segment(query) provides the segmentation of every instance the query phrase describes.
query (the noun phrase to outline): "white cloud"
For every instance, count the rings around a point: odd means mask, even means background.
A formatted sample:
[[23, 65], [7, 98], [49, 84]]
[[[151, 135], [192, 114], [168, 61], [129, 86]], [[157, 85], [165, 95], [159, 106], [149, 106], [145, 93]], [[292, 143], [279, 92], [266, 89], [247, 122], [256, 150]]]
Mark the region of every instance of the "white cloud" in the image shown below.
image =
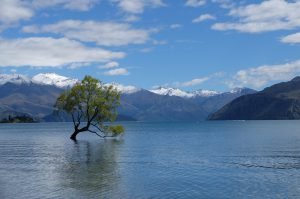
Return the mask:
[[137, 29], [132, 28], [131, 25], [125, 23], [103, 22], [91, 21], [69, 20], [64, 20], [66, 21], [61, 21], [55, 24], [48, 25], [44, 25], [40, 27], [34, 26], [25, 26], [23, 29], [24, 32], [31, 33], [43, 33], [41, 32], [60, 34], [58, 35], [63, 35], [68, 38], [75, 39], [86, 42], [95, 42], [99, 45], [108, 46], [119, 46], [133, 44], [141, 44], [146, 43], [150, 36], [151, 30]]
[[236, 73], [234, 77], [234, 80], [229, 82], [230, 86], [237, 86], [235, 85], [244, 86], [248, 86], [256, 88], [260, 88], [270, 82], [275, 81], [283, 81], [288, 80], [292, 78], [300, 73], [300, 60], [299, 60], [292, 62], [283, 64], [275, 65], [267, 65], [251, 68], [245, 70], [241, 70]]
[[[190, 87], [202, 84], [205, 82], [210, 80], [210, 81], [216, 78], [220, 79], [220, 78], [225, 76], [225, 73], [223, 72], [217, 72], [212, 74], [211, 74], [207, 76], [193, 79], [188, 81], [183, 82], [179, 82], [179, 81], [171, 83], [167, 83], [162, 86], [166, 87]], [[153, 88], [155, 88], [154, 86]]]
[[170, 28], [173, 29], [177, 29], [182, 27], [182, 25], [180, 24], [174, 24], [170, 25]]
[[234, 7], [234, 4], [239, 2], [237, 1], [235, 2], [231, 0], [210, 0], [214, 3], [220, 4], [218, 5], [222, 8], [230, 9], [228, 8], [230, 8]]
[[233, 7], [230, 9], [229, 16], [237, 18], [236, 22], [215, 23], [212, 27], [213, 29], [218, 30], [234, 30], [242, 32], [253, 33], [281, 30], [287, 30], [296, 28], [300, 26], [300, 0], [293, 1], [279, 0], [267, 0], [257, 4], [251, 4], [244, 6], [237, 7]]
[[135, 15], [128, 15], [130, 16], [126, 16], [124, 19], [124, 21], [129, 22], [135, 22], [140, 20], [140, 17], [139, 17]]
[[119, 6], [122, 10], [126, 12], [138, 14], [136, 13], [142, 13], [144, 9], [144, 3], [140, 0], [120, 0], [119, 2]]
[[174, 84], [178, 87], [189, 87], [201, 84], [210, 79], [210, 77], [202, 77], [204, 78], [199, 78], [193, 79], [189, 81], [183, 82], [177, 82]]
[[143, 13], [145, 7], [159, 7], [164, 6], [164, 3], [161, 1], [163, 0], [112, 0], [110, 1], [117, 2], [119, 7], [125, 12], [129, 13], [138, 14]]
[[195, 23], [199, 23], [203, 21], [210, 20], [215, 20], [216, 19], [215, 16], [208, 14], [205, 14], [201, 15], [193, 20], [192, 22]]
[[29, 25], [31, 26], [24, 26], [22, 29], [23, 32], [30, 33], [39, 33], [39, 31], [40, 31], [38, 26], [34, 25]]
[[32, 3], [33, 6], [37, 8], [50, 7], [60, 5], [58, 6], [63, 6], [63, 8], [71, 10], [86, 11], [90, 10], [92, 7], [98, 3], [99, 3], [99, 0], [33, 0]]
[[105, 69], [109, 69], [119, 67], [119, 63], [114, 61], [110, 62], [109, 62], [104, 65], [100, 66], [99, 68]]
[[82, 67], [86, 67], [91, 65], [91, 63], [87, 62], [88, 63], [84, 63], [80, 62], [81, 63], [73, 63], [69, 64], [68, 68], [71, 69], [77, 69]]
[[20, 20], [28, 20], [34, 16], [36, 9], [53, 6], [62, 6], [66, 9], [82, 11], [86, 11], [90, 10], [93, 6], [99, 2], [99, 0], [0, 0], [0, 31], [17, 24]]
[[293, 34], [285, 36], [286, 37], [281, 38], [281, 42], [285, 43], [289, 43], [293, 44], [296, 43], [300, 43], [300, 32]]
[[119, 68], [117, 69], [113, 69], [108, 71], [104, 73], [104, 75], [111, 76], [127, 75], [129, 75], [129, 73], [127, 69], [123, 68]]
[[202, 6], [206, 4], [206, 0], [187, 0], [185, 5], [188, 6], [193, 7], [197, 7]]
[[137, 92], [137, 91], [142, 90], [134, 86], [128, 85], [129, 86], [125, 85], [127, 86], [117, 83], [108, 83], [104, 85], [107, 86], [112, 86], [118, 91], [122, 93], [129, 94]]
[[49, 37], [41, 38], [43, 37], [30, 37], [32, 38], [27, 38], [8, 40], [0, 40], [0, 66], [11, 66], [20, 67], [24, 66], [39, 67], [60, 67], [77, 63], [78, 64], [94, 63], [107, 62], [113, 59], [119, 58], [123, 58], [125, 54], [121, 52], [114, 52], [98, 48], [87, 47], [83, 45], [79, 42], [71, 40], [64, 38], [57, 39]]
[[15, 0], [0, 0], [0, 22], [2, 22], [4, 24], [8, 24], [15, 23], [21, 20], [26, 20], [31, 18], [34, 14], [33, 10], [28, 7], [24, 2], [25, 1]]

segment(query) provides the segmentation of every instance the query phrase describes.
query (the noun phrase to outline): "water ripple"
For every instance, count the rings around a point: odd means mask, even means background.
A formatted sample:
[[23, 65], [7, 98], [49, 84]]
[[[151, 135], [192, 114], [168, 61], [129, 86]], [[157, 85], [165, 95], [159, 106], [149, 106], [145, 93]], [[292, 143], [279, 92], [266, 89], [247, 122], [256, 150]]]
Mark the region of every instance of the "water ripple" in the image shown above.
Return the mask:
[[82, 135], [81, 140], [76, 145], [68, 139], [70, 130], [68, 124], [33, 124], [24, 126], [20, 125], [0, 125], [0, 198], [93, 198], [125, 199], [174, 198], [184, 199], [192, 198], [300, 198], [300, 129], [300, 122], [279, 122], [273, 123], [266, 120], [263, 124], [259, 122], [195, 123], [125, 123], [127, 131], [123, 140], [100, 140], [88, 134]]

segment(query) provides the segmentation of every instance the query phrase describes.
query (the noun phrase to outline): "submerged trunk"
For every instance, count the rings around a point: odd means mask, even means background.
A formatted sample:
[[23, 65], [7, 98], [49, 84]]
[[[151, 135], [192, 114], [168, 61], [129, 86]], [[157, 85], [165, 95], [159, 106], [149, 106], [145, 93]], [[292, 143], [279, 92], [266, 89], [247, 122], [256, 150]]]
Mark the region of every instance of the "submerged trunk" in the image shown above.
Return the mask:
[[74, 130], [75, 129], [73, 133], [70, 137], [71, 140], [76, 141], [77, 141], [76, 137], [80, 132], [89, 131], [89, 127], [90, 125], [88, 122], [87, 126], [84, 127], [79, 129], [78, 126], [75, 126]]
[[74, 132], [70, 137], [71, 140], [76, 141], [77, 141], [76, 136], [81, 132], [79, 130], [75, 130]]

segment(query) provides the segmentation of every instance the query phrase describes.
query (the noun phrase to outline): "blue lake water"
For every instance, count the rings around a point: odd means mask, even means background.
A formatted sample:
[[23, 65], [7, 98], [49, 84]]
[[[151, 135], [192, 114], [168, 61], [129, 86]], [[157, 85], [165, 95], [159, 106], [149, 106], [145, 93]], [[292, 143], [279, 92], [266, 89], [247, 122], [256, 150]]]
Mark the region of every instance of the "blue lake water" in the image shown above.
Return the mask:
[[118, 198], [127, 199], [135, 198], [139, 199], [156, 198], [300, 198], [300, 121], [219, 121], [217, 122], [182, 123], [155, 123], [133, 122], [123, 123], [126, 129], [126, 133], [122, 138], [102, 140], [90, 133], [83, 133], [79, 135], [77, 144], [68, 139], [72, 129], [72, 123], [9, 124], [0, 124], [0, 198]]

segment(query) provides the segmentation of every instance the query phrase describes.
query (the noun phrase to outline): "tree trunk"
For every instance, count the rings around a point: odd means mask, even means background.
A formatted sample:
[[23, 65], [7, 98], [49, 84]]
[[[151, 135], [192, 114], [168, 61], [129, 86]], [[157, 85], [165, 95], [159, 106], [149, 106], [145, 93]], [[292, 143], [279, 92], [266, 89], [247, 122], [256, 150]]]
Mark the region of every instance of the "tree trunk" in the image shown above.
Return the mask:
[[80, 132], [89, 131], [90, 122], [89, 124], [88, 122], [87, 126], [84, 127], [79, 129], [78, 126], [76, 126], [74, 127], [74, 131], [72, 135], [70, 137], [71, 140], [76, 141], [77, 141], [76, 137]]
[[75, 130], [73, 134], [71, 135], [70, 139], [74, 141], [77, 141], [76, 136], [81, 132], [79, 130]]

